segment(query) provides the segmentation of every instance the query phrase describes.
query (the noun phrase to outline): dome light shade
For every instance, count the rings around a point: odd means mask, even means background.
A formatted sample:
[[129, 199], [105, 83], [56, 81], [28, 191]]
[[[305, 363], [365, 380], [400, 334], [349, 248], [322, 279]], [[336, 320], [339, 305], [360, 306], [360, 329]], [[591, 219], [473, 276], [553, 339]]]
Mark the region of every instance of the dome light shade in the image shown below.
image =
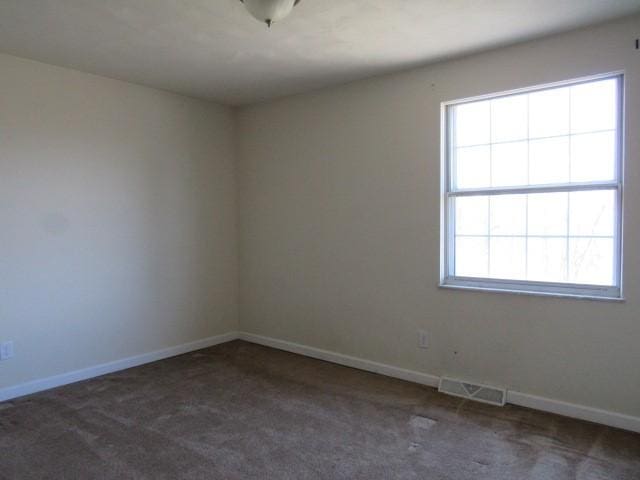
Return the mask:
[[261, 22], [265, 23], [270, 27], [272, 23], [279, 21], [289, 15], [293, 8], [300, 0], [241, 0], [251, 15]]

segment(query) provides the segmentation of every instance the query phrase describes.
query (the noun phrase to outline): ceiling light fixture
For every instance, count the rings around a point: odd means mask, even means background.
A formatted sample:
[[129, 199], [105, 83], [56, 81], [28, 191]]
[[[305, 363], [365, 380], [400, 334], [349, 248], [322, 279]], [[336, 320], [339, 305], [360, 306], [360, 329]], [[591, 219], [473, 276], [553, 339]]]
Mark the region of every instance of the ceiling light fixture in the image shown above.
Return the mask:
[[251, 15], [261, 22], [266, 23], [268, 27], [271, 27], [272, 23], [279, 21], [289, 15], [294, 6], [298, 4], [301, 0], [240, 0], [245, 6]]

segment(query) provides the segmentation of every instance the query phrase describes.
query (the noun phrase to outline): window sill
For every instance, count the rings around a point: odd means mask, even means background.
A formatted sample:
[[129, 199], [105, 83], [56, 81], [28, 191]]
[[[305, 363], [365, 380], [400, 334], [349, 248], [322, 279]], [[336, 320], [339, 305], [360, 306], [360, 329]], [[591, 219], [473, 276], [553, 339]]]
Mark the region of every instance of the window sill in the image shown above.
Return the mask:
[[440, 283], [439, 288], [445, 289], [494, 293], [504, 293], [516, 295], [536, 296], [558, 298], [564, 298], [582, 300], [601, 301], [618, 303], [622, 303], [626, 301], [625, 297], [609, 296], [605, 296], [586, 294], [554, 292], [548, 292], [531, 290], [503, 288], [490, 286], [465, 285], [449, 283]]

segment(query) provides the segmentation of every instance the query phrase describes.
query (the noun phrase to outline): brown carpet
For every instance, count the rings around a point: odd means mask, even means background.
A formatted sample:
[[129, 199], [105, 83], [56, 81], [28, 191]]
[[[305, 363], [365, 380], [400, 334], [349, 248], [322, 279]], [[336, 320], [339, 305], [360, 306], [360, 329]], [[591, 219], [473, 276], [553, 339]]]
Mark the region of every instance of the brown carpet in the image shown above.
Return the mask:
[[444, 396], [430, 388], [238, 341], [0, 404], [0, 479], [15, 479], [421, 479], [438, 480], [600, 479], [607, 480], [640, 479], [640, 435], [513, 406], [498, 408]]

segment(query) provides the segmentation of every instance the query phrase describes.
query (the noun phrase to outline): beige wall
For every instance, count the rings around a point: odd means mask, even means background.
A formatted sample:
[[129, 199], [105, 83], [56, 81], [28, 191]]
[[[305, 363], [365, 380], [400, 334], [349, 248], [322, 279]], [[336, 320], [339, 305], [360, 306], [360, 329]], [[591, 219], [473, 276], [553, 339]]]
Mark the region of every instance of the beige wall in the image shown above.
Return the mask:
[[233, 125], [232, 111], [214, 104], [0, 54], [0, 322], [0, 340], [15, 340], [15, 358], [0, 363], [0, 388], [167, 347], [237, 329], [237, 270]]
[[[238, 113], [238, 134], [241, 224], [241, 328], [248, 331], [437, 375], [447, 374], [505, 386], [523, 392], [640, 416], [640, 258], [636, 246], [640, 241], [640, 143], [640, 53], [634, 49], [634, 40], [640, 33], [640, 16], [627, 20], [440, 64], [412, 72], [379, 78], [243, 109]], [[440, 102], [622, 69], [626, 70], [626, 190], [624, 275], [626, 304], [437, 289], [439, 270], [439, 222]], [[417, 349], [417, 329], [428, 329], [432, 346], [427, 350]]]

